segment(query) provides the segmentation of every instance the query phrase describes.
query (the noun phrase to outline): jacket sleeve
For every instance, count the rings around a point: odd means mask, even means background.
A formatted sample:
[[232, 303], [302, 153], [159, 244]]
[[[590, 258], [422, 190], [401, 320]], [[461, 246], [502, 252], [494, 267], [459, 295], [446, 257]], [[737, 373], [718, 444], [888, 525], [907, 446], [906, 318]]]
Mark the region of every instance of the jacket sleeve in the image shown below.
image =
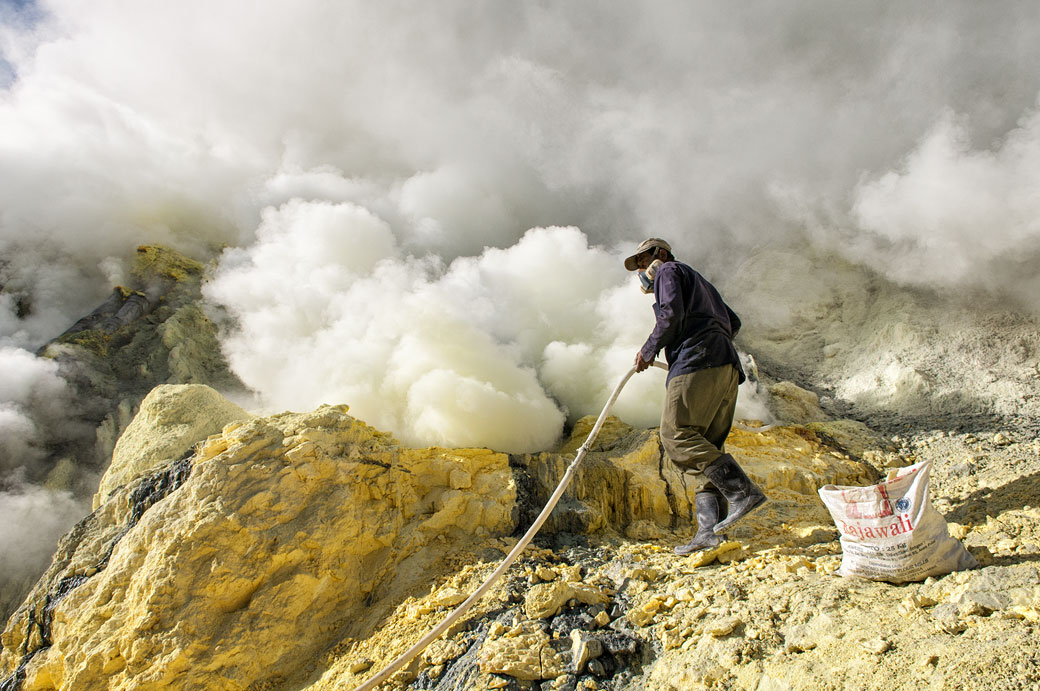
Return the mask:
[[731, 327], [731, 339], [735, 337], [739, 331], [742, 325], [740, 318], [727, 304], [726, 308]]
[[644, 360], [653, 360], [661, 349], [671, 344], [679, 329], [684, 307], [677, 274], [667, 263], [656, 275], [654, 281], [656, 303], [654, 307], [656, 318], [656, 325], [641, 349], [641, 353]]

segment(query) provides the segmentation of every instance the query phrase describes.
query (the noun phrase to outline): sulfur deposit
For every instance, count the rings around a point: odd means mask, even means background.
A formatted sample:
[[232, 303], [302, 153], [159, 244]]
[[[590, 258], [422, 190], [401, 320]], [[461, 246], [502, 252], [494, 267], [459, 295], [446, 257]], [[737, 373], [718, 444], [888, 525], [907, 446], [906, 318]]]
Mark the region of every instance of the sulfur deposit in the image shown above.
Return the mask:
[[[691, 501], [695, 488], [663, 461], [655, 429], [634, 429], [610, 418], [545, 530], [500, 582], [466, 616], [389, 681], [387, 689], [809, 689], [1034, 688], [1040, 677], [1034, 630], [1040, 620], [1040, 524], [1035, 473], [1010, 477], [1002, 467], [1040, 454], [1035, 442], [1002, 434], [883, 438], [858, 422], [839, 419], [732, 433], [727, 447], [773, 499], [766, 507], [735, 528], [717, 548], [685, 558], [671, 552], [693, 530]], [[173, 689], [334, 691], [353, 688], [402, 652], [453, 609], [495, 568], [551, 492], [592, 424], [584, 418], [555, 452], [509, 456], [486, 449], [408, 448], [337, 407], [251, 418], [205, 386], [161, 386], [152, 392], [120, 441], [94, 512], [64, 538], [52, 565], [3, 630], [0, 681], [4, 690]], [[838, 577], [839, 536], [815, 491], [824, 484], [870, 484], [882, 470], [926, 457], [935, 461], [936, 506], [951, 518], [950, 532], [968, 546], [984, 568], [900, 586]]]
[[161, 385], [152, 390], [141, 403], [138, 413], [116, 443], [111, 462], [101, 481], [93, 502], [95, 509], [108, 498], [115, 489], [146, 474], [154, 468], [189, 453], [198, 440], [219, 432], [229, 423], [249, 419], [251, 415], [207, 386], [187, 385]]

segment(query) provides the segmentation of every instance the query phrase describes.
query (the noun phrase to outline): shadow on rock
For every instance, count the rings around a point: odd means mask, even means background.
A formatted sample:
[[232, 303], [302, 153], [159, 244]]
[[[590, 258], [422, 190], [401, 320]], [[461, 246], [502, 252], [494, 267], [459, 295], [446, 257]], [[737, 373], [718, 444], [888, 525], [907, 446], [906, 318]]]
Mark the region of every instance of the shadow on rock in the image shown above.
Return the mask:
[[997, 488], [979, 488], [946, 513], [946, 519], [960, 523], [977, 523], [985, 520], [987, 516], [996, 517], [1009, 510], [1020, 510], [1027, 506], [1036, 506], [1040, 501], [1040, 473], [1034, 473], [1029, 475], [1017, 478]]

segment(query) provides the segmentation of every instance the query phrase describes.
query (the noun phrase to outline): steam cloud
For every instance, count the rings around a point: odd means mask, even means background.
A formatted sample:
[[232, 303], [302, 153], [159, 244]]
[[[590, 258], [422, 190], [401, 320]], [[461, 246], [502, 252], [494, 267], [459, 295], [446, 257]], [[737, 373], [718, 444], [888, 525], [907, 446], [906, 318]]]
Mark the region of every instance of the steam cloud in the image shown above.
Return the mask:
[[73, 406], [66, 383], [57, 373], [57, 366], [52, 362], [35, 358], [32, 354], [18, 348], [0, 347], [0, 388], [4, 393], [0, 408], [0, 489], [13, 481], [22, 481], [26, 471], [33, 470], [36, 463], [43, 458], [41, 427], [65, 425]]
[[874, 246], [858, 248], [865, 260], [903, 282], [954, 288], [965, 283], [1003, 289], [1034, 308], [1040, 307], [1040, 280], [1036, 260], [1040, 253], [1040, 195], [1036, 194], [1040, 165], [1040, 114], [1034, 111], [990, 150], [971, 150], [968, 126], [951, 114], [941, 119], [900, 167], [860, 186], [853, 212], [861, 227], [870, 232]]
[[0, 491], [0, 516], [4, 517], [3, 527], [0, 531], [0, 556], [4, 565], [0, 572], [0, 611], [12, 611], [20, 602], [9, 600], [13, 595], [23, 592], [34, 582], [52, 554], [56, 543], [63, 533], [89, 510], [90, 502], [77, 499], [69, 492], [51, 490], [40, 487], [24, 487], [18, 490]]
[[[356, 205], [296, 200], [266, 214], [252, 248], [227, 252], [206, 293], [211, 299], [231, 307], [238, 326], [226, 343], [233, 368], [260, 392], [293, 409], [309, 409], [323, 402], [349, 401], [355, 413], [376, 426], [394, 430], [406, 443], [486, 446], [507, 451], [530, 451], [551, 446], [563, 425], [563, 415], [553, 399], [582, 414], [605, 399], [613, 385], [603, 374], [619, 375], [631, 367], [632, 355], [652, 325], [646, 298], [630, 288], [625, 293], [644, 300], [638, 305], [617, 293], [623, 271], [619, 257], [588, 246], [584, 234], [573, 228], [532, 229], [508, 250], [487, 249], [478, 257], [459, 257], [446, 267], [439, 258], [417, 259], [399, 254], [389, 225]], [[622, 405], [640, 424], [653, 425], [647, 393], [660, 397], [660, 379], [650, 388], [646, 376]], [[620, 304], [630, 311], [627, 317], [617, 313]]]
[[[822, 0], [741, 4], [569, 2], [553, 8], [512, 2], [299, 2], [47, 0], [0, 5], [0, 379], [5, 473], [31, 465], [34, 429], [68, 403], [47, 368], [30, 354], [106, 297], [137, 243], [168, 244], [199, 258], [220, 257], [205, 294], [235, 321], [224, 342], [235, 371], [273, 408], [309, 408], [321, 402], [348, 403], [358, 415], [411, 443], [478, 444], [509, 450], [540, 448], [557, 435], [564, 417], [596, 412], [651, 327], [649, 306], [619, 262], [643, 236], [659, 235], [719, 285], [737, 312], [786, 314], [787, 291], [781, 281], [766, 306], [725, 290], [734, 272], [762, 248], [825, 250], [898, 282], [1006, 295], [1039, 311], [1040, 65], [1040, 6], [1030, 1], [983, 4], [966, 1], [840, 5]], [[634, 424], [655, 424], [661, 381], [643, 374], [631, 383], [615, 411]], [[33, 373], [32, 402], [18, 384], [19, 370]]]

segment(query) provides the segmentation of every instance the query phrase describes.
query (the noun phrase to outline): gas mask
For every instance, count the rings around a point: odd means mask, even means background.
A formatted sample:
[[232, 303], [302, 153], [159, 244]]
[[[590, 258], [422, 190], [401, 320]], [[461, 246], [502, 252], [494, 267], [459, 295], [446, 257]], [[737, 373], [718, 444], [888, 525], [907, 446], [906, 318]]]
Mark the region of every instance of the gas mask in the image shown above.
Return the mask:
[[640, 283], [640, 288], [643, 293], [650, 294], [654, 291], [653, 286], [654, 278], [663, 263], [659, 258], [652, 262], [645, 271], [640, 270], [637, 273]]

